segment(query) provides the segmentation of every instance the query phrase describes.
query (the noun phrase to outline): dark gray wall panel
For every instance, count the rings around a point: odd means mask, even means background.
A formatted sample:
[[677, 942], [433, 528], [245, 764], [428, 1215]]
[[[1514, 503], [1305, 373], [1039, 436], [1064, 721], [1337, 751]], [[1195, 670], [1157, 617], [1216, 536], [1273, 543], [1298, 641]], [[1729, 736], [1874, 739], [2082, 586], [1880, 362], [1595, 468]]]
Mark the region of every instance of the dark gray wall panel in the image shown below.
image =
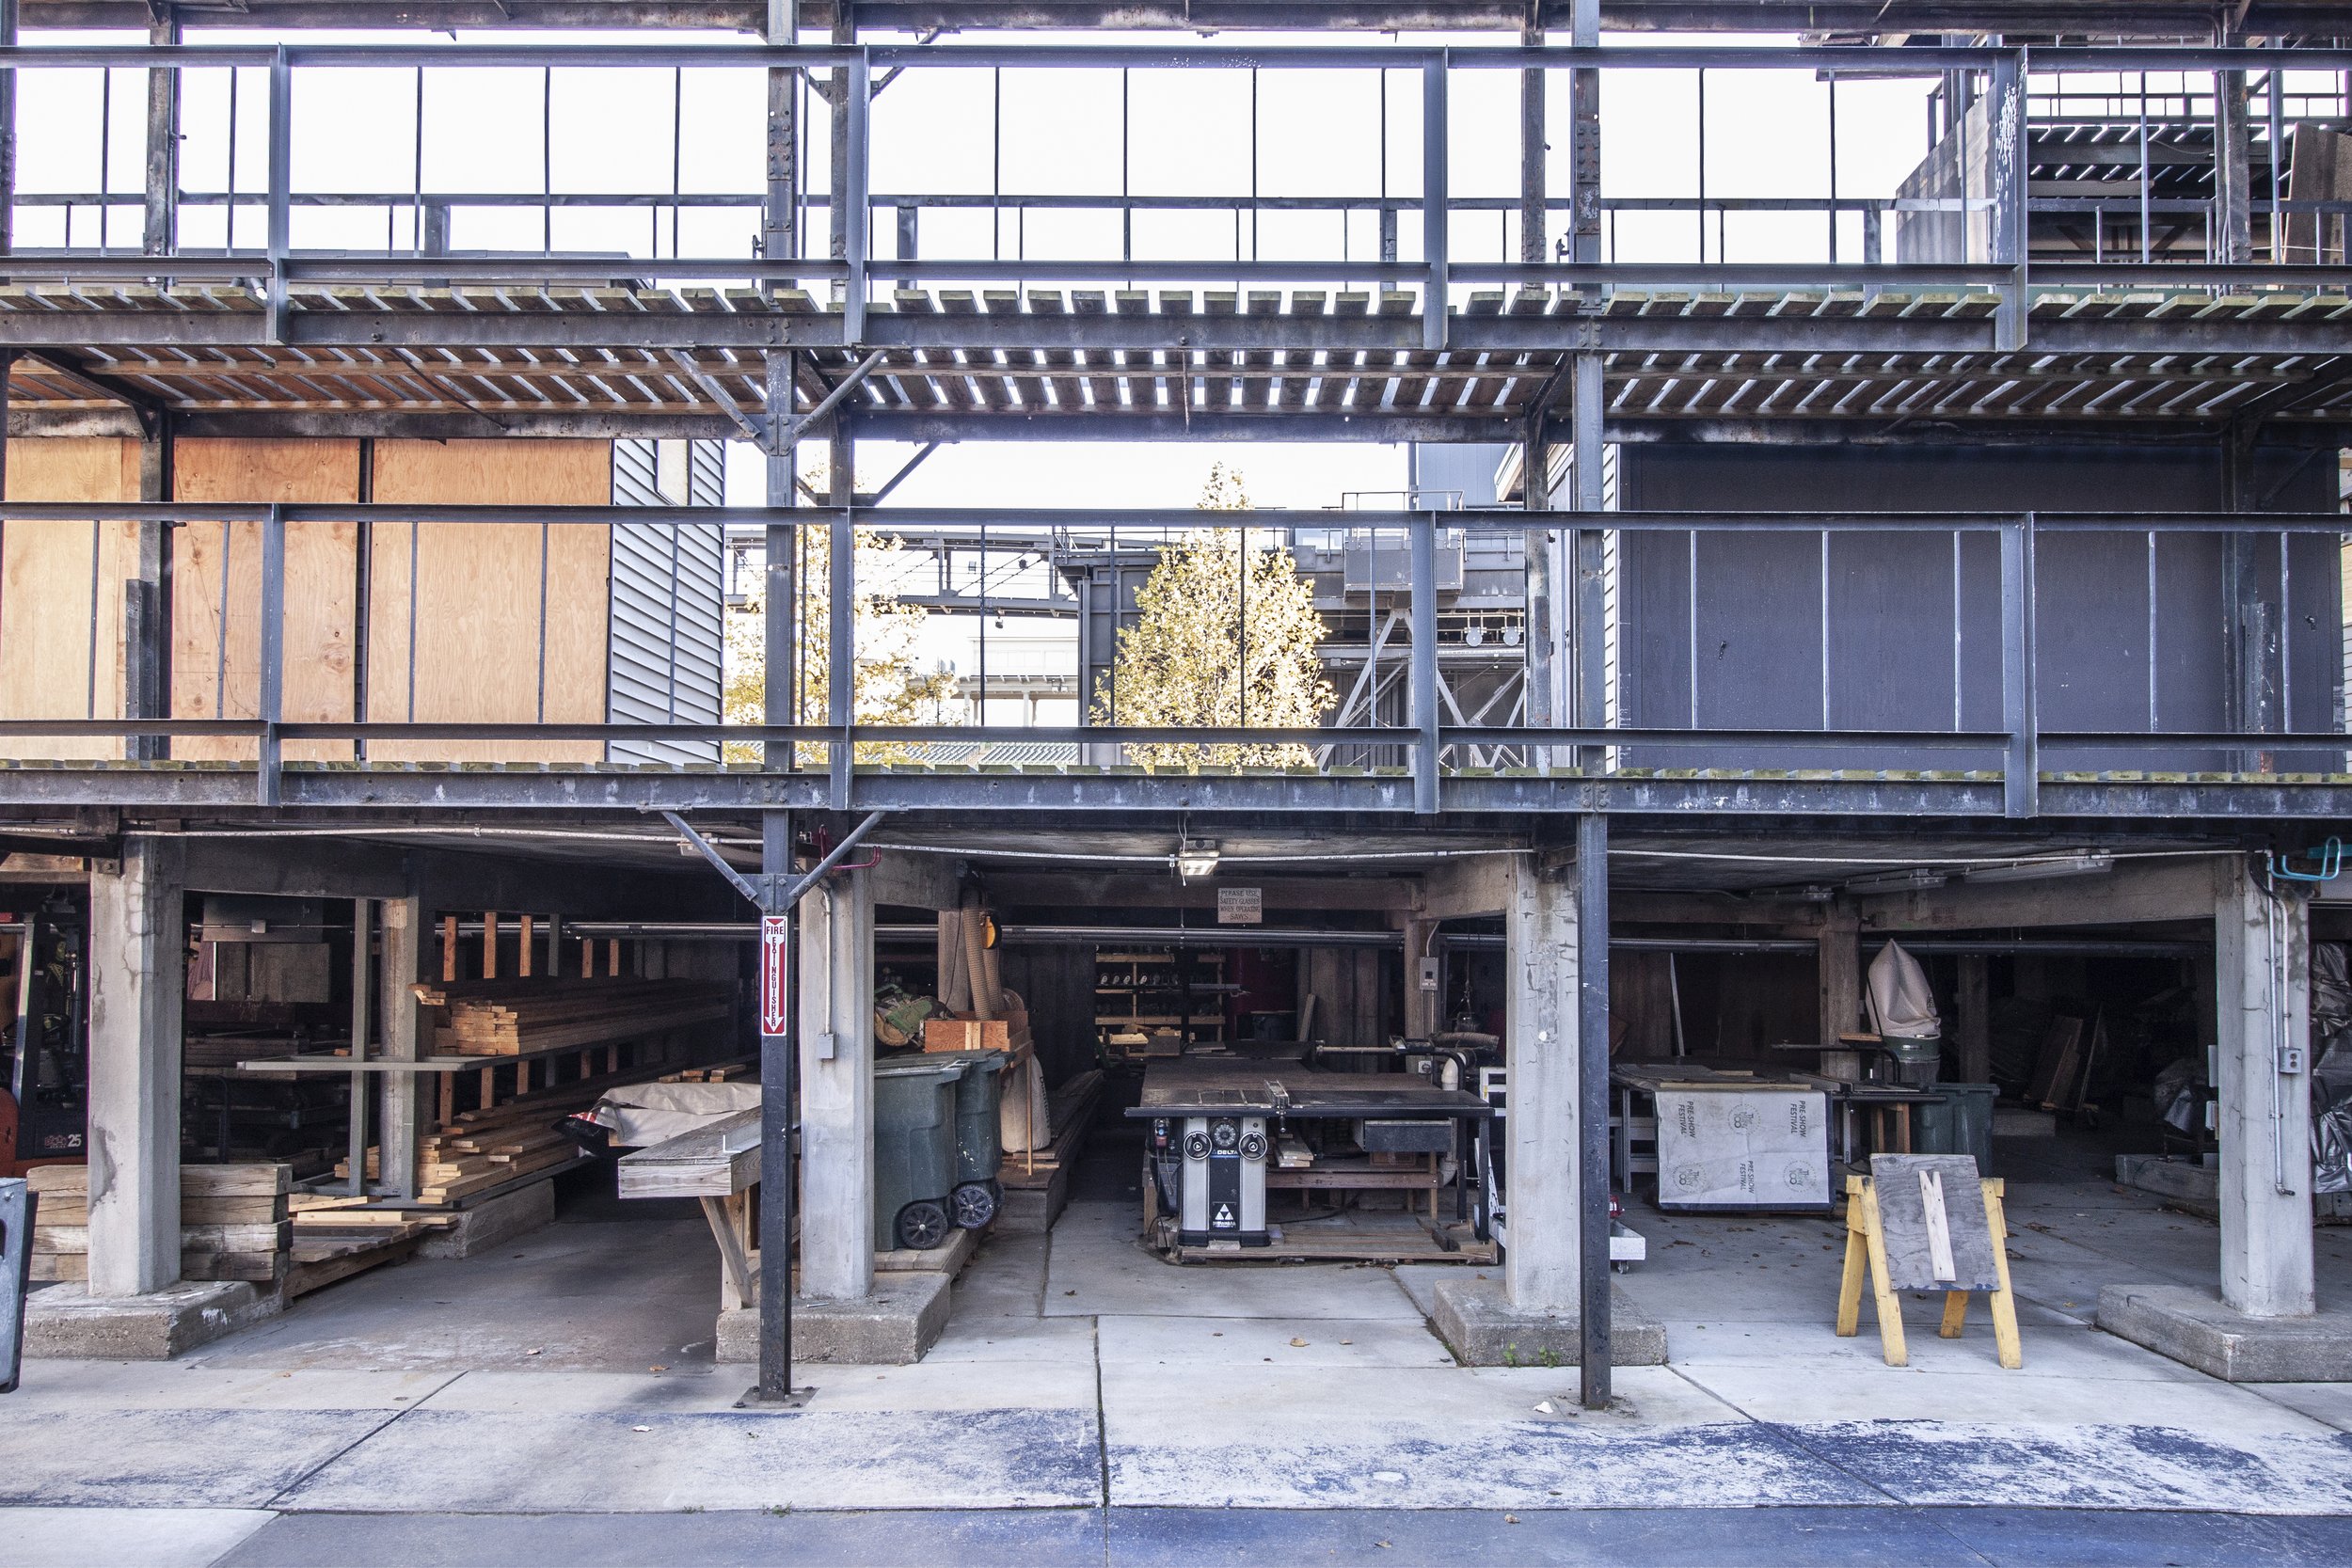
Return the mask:
[[[1822, 638], [1828, 638], [1827, 715], [1835, 728], [2001, 727], [1999, 545], [1993, 535], [1844, 533], [1822, 535], [1708, 533], [1697, 537], [1696, 637], [1692, 636], [1690, 535], [1658, 534], [1634, 540], [1622, 557], [1627, 721], [1656, 726], [1693, 722], [1709, 727], [1808, 727], [1823, 721]], [[1625, 505], [1633, 510], [1913, 511], [2151, 511], [2217, 509], [2223, 496], [2218, 453], [2207, 449], [2051, 451], [1656, 446], [1621, 448]], [[2208, 731], [2225, 725], [2224, 625], [2218, 537], [2043, 532], [2037, 541], [2038, 698], [2044, 729]], [[2334, 540], [2312, 535], [2295, 541], [2282, 577], [2278, 541], [2261, 542], [2255, 572], [2260, 598], [2286, 608], [2279, 677], [2295, 728], [2333, 728], [2342, 704], [2341, 583]], [[2231, 766], [2224, 753], [2156, 747], [2127, 752], [2047, 748], [2044, 768], [2208, 770]], [[2257, 481], [2268, 507], [2280, 511], [2328, 511], [2332, 466], [2265, 454]], [[1858, 754], [1775, 748], [1709, 754], [1722, 767], [1861, 767]], [[1867, 759], [1872, 766], [1938, 768], [1996, 766], [1996, 753], [1922, 749]], [[1626, 758], [1633, 766], [1690, 766], [1689, 756], [1655, 748]], [[2284, 763], [2311, 770], [2332, 766], [2316, 755]]]

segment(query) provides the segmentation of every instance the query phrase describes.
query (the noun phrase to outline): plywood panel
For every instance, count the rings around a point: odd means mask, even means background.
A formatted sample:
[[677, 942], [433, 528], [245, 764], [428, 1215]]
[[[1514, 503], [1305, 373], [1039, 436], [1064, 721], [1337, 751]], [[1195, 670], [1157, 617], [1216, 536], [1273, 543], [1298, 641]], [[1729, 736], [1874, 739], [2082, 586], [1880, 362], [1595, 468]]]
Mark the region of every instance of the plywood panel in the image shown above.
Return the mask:
[[[370, 622], [371, 718], [385, 721], [599, 722], [605, 715], [610, 565], [609, 530], [605, 526], [384, 524], [373, 531]], [[380, 441], [375, 448], [373, 497], [382, 503], [606, 505], [612, 495], [611, 443], [594, 440]], [[415, 743], [372, 745], [370, 756], [384, 760], [594, 762], [603, 755], [600, 743]]]
[[[7, 522], [0, 545], [0, 718], [119, 717], [123, 698], [122, 622], [124, 585], [136, 570], [137, 527], [129, 523]], [[137, 443], [117, 438], [11, 439], [8, 451], [7, 499], [16, 500], [122, 502], [138, 498]], [[5, 754], [24, 759], [115, 759], [124, 754], [119, 738], [69, 736], [8, 739]]]
[[[176, 531], [174, 562], [173, 713], [177, 717], [257, 718], [260, 677], [261, 524], [196, 523]], [[282, 716], [287, 721], [334, 721], [353, 719], [355, 708], [358, 523], [301, 523], [287, 528]], [[355, 440], [181, 440], [174, 453], [174, 499], [189, 502], [352, 502], [359, 499], [359, 443]], [[252, 760], [255, 747], [249, 741], [180, 737], [173, 755], [194, 759]], [[350, 760], [351, 742], [290, 742], [283, 750], [287, 761]]]

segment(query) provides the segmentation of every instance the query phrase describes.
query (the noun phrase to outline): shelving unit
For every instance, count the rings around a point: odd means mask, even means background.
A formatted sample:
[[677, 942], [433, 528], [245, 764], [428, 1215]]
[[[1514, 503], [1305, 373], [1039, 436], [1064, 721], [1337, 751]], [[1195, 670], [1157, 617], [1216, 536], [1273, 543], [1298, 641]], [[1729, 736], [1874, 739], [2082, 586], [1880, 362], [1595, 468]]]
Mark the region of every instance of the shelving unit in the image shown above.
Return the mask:
[[[1218, 951], [1125, 949], [1097, 951], [1094, 1018], [1099, 1055], [1106, 1064], [1140, 1061], [1148, 1056], [1175, 1054], [1197, 1044], [1222, 1043], [1227, 1039], [1224, 997], [1239, 989], [1224, 980], [1225, 954]], [[1166, 1048], [1172, 1031], [1175, 1050]]]

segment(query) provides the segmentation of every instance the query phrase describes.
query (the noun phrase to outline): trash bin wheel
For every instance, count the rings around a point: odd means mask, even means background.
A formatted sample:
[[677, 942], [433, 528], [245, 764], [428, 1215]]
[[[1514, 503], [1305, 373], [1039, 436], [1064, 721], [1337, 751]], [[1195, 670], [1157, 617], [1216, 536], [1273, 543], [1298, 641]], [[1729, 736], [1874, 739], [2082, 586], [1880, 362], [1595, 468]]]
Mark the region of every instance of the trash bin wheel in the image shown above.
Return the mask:
[[951, 1196], [954, 1224], [958, 1228], [977, 1229], [986, 1227], [998, 1212], [998, 1200], [992, 1182], [975, 1181], [958, 1185]]
[[901, 1209], [897, 1219], [898, 1243], [901, 1247], [915, 1250], [930, 1250], [942, 1245], [947, 1239], [951, 1230], [947, 1212], [941, 1203], [933, 1200], [916, 1200]]

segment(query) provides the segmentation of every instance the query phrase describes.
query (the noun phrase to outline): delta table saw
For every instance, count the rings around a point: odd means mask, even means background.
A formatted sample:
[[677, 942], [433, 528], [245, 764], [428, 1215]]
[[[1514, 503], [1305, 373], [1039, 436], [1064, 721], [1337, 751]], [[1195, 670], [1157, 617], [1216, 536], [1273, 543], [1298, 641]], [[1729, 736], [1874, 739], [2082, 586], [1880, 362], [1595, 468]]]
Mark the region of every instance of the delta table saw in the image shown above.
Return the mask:
[[[1470, 1174], [1486, 1168], [1491, 1107], [1476, 1094], [1444, 1088], [1408, 1072], [1338, 1072], [1282, 1059], [1187, 1056], [1148, 1063], [1138, 1103], [1125, 1114], [1147, 1124], [1146, 1223], [1155, 1244], [1182, 1259], [1214, 1254], [1365, 1259], [1459, 1258], [1492, 1250], [1481, 1186]], [[1269, 1221], [1268, 1191], [1328, 1192], [1342, 1207], [1317, 1217], [1311, 1230]], [[1347, 1196], [1371, 1192], [1406, 1194], [1401, 1212], [1346, 1211]], [[1453, 1192], [1454, 1225], [1440, 1220], [1441, 1196]]]

